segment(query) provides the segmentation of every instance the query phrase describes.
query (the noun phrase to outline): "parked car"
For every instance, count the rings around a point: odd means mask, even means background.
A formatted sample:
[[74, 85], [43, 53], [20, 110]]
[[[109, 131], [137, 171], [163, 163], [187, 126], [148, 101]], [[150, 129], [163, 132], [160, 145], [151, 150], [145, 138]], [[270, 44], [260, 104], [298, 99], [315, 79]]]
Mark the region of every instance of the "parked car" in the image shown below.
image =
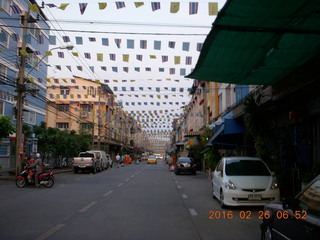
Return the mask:
[[94, 174], [99, 170], [101, 171], [101, 162], [100, 158], [98, 158], [96, 153], [94, 152], [80, 152], [78, 156], [79, 157], [74, 157], [72, 160], [72, 162], [74, 173], [78, 173], [79, 169], [84, 170], [88, 169], [92, 171]]
[[267, 203], [280, 201], [280, 191], [276, 179], [262, 159], [251, 157], [224, 157], [219, 162], [213, 173], [212, 184], [212, 193], [213, 197], [218, 199], [222, 208], [226, 206], [239, 206], [243, 205], [258, 206], [262, 206]]
[[107, 169], [110, 165], [110, 155], [105, 152], [106, 151], [96, 150], [91, 150], [88, 152], [94, 152], [96, 153], [98, 158], [99, 158], [101, 163], [101, 168], [100, 166], [101, 171], [103, 171]]
[[176, 164], [175, 169], [175, 174], [177, 175], [181, 173], [190, 173], [194, 175], [196, 175], [196, 165], [193, 160], [192, 158], [188, 157], [179, 157]]
[[280, 239], [302, 239], [315, 240], [320, 238], [320, 174], [303, 190], [294, 198], [290, 198], [284, 199], [282, 203], [274, 203], [265, 205], [263, 212], [263, 217], [261, 225], [261, 239], [265, 240]]
[[152, 163], [157, 164], [157, 160], [156, 156], [152, 155], [150, 155], [147, 160], [147, 164], [148, 164]]

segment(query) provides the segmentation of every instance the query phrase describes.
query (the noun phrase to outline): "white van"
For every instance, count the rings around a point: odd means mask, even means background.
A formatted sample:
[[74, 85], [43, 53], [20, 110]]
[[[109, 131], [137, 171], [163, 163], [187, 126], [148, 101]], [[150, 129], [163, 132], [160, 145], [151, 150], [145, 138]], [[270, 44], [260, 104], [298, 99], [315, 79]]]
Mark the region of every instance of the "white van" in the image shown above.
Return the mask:
[[97, 156], [101, 161], [101, 171], [105, 170], [110, 167], [111, 164], [112, 166], [112, 162], [109, 154], [105, 154], [107, 153], [105, 151], [97, 150], [90, 150], [90, 152], [94, 152], [98, 155]]

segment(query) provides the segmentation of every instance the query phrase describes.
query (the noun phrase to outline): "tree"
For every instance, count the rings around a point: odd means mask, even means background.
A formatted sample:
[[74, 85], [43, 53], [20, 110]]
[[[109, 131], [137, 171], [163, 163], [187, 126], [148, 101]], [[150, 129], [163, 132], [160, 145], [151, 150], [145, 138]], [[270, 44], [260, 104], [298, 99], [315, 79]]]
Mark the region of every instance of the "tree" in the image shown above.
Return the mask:
[[15, 132], [15, 128], [14, 128], [9, 116], [0, 116], [0, 139], [7, 137], [11, 134]]

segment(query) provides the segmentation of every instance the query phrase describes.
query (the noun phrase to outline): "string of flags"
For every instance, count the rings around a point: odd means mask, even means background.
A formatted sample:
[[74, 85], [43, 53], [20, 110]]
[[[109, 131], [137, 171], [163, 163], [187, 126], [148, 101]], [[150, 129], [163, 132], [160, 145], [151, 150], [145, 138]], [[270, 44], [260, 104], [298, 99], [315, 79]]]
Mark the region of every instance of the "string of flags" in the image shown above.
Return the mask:
[[[218, 13], [218, 3], [216, 2], [209, 2], [207, 3], [208, 11], [208, 15], [210, 16], [217, 15]], [[194, 15], [198, 14], [198, 11], [200, 3], [199, 2], [188, 2], [189, 15]], [[170, 13], [175, 14], [179, 12], [180, 10], [180, 2], [170, 2]], [[70, 4], [71, 3], [63, 3], [59, 6], [55, 4], [51, 3], [47, 4], [44, 4], [49, 8], [56, 8], [62, 10], [66, 10]], [[160, 10], [161, 10], [161, 5], [164, 3], [158, 2], [151, 2], [150, 5], [152, 11], [154, 12]], [[128, 3], [126, 5], [126, 2], [122, 1], [114, 1], [116, 9], [122, 9], [127, 7]], [[78, 5], [80, 12], [81, 15], [83, 15], [88, 7], [88, 3], [79, 3]], [[99, 2], [97, 6], [99, 10], [103, 10], [107, 9], [109, 3], [105, 2]], [[145, 4], [145, 2], [133, 2], [134, 6], [137, 8], [143, 7]], [[34, 8], [30, 9], [36, 12], [40, 10], [39, 9], [35, 7]], [[128, 4], [132, 4], [132, 2], [131, 2]]]

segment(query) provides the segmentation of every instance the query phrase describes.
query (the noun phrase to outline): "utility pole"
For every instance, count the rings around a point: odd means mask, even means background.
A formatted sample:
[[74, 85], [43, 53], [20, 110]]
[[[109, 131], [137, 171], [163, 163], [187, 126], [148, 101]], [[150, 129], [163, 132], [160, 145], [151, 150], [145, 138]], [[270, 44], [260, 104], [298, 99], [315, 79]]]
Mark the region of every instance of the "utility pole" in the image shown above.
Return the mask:
[[[19, 77], [17, 80], [17, 94], [16, 115], [16, 177], [21, 171], [21, 154], [22, 156], [24, 150], [23, 147], [22, 135], [23, 111], [23, 102], [25, 94], [25, 82], [24, 84], [25, 76], [25, 69], [27, 57], [23, 54], [21, 54], [21, 59], [20, 66]], [[26, 43], [24, 40], [24, 36], [26, 36], [29, 16], [29, 12], [27, 11], [26, 11], [24, 16], [23, 23], [23, 33], [21, 50], [26, 53]]]
[[99, 110], [98, 115], [98, 147], [97, 145], [98, 150], [100, 150], [101, 144], [101, 112], [100, 114], [101, 108], [100, 106], [101, 102], [101, 95], [100, 97], [101, 92], [98, 87], [98, 94], [99, 98], [97, 99], [99, 99], [98, 112]]

